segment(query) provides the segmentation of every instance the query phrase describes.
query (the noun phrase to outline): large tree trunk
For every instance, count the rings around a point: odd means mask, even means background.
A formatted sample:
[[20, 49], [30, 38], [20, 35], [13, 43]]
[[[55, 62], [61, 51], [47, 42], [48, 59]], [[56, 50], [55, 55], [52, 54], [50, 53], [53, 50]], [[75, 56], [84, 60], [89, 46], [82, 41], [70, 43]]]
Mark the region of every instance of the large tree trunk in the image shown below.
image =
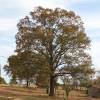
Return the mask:
[[51, 74], [50, 79], [50, 91], [49, 96], [54, 96], [54, 78]]

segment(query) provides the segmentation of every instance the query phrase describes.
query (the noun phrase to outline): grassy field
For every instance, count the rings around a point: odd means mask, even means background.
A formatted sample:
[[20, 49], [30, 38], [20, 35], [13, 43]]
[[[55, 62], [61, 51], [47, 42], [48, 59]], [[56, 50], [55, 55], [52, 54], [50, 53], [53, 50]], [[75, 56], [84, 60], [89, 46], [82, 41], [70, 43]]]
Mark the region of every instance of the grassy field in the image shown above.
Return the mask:
[[[59, 91], [59, 96], [51, 97], [50, 97], [46, 94], [46, 90], [45, 89], [37, 88], [38, 89], [27, 88], [29, 89], [20, 87], [12, 86], [14, 87], [8, 86], [0, 85], [0, 100], [63, 100], [63, 90], [59, 90], [58, 93]], [[97, 98], [93, 98], [87, 97], [87, 95], [85, 93], [77, 91], [72, 91], [71, 93], [70, 91], [69, 100], [100, 100], [100, 98], [96, 99]]]

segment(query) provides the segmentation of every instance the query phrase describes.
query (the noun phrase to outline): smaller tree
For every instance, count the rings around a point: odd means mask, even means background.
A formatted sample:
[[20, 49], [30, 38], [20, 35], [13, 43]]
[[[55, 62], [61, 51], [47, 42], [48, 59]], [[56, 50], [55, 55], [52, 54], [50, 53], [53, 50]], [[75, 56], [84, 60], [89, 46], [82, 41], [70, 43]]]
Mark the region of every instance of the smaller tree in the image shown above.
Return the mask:
[[34, 54], [28, 51], [15, 55], [13, 55], [8, 58], [8, 64], [4, 66], [4, 70], [12, 77], [11, 81], [18, 79], [21, 80], [25, 80], [26, 82], [26, 87], [28, 87], [30, 82], [35, 75], [37, 71], [35, 65], [33, 55]]
[[4, 78], [2, 77], [0, 77], [0, 84], [6, 84], [6, 82]]
[[17, 82], [16, 77], [13, 76], [10, 80], [10, 84], [9, 82], [10, 85], [17, 84]]
[[69, 75], [63, 75], [61, 78], [63, 82], [64, 86], [63, 84], [64, 87], [63, 87], [65, 91], [64, 100], [68, 100], [68, 97], [70, 92], [73, 88], [72, 83], [72, 77]]
[[100, 87], [100, 77], [98, 77], [94, 80], [93, 81], [93, 85], [96, 85]]

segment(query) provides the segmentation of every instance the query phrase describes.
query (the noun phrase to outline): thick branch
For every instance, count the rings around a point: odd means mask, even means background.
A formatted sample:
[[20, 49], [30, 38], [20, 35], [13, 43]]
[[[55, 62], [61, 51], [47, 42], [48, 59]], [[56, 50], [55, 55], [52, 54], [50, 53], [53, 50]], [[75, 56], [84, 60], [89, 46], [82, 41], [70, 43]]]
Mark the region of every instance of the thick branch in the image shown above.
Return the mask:
[[71, 72], [59, 72], [55, 74], [54, 77], [62, 76], [66, 74], [71, 74]]

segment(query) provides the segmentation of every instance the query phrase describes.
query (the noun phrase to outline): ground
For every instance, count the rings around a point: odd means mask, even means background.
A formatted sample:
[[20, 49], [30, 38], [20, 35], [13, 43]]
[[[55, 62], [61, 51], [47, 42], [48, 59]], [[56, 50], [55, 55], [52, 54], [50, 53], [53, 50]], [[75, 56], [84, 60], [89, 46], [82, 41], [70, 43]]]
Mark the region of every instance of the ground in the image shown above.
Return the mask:
[[[35, 88], [37, 89], [30, 88], [26, 88], [20, 87], [16, 86], [18, 87], [14, 86], [0, 85], [0, 100], [64, 100], [63, 97], [63, 90], [59, 90], [57, 93], [57, 96], [53, 97], [49, 97], [46, 93], [46, 90], [41, 88]], [[100, 98], [97, 99], [95, 98], [88, 97], [85, 93], [78, 91], [72, 91], [71, 93], [70, 91], [69, 100], [100, 100]]]

